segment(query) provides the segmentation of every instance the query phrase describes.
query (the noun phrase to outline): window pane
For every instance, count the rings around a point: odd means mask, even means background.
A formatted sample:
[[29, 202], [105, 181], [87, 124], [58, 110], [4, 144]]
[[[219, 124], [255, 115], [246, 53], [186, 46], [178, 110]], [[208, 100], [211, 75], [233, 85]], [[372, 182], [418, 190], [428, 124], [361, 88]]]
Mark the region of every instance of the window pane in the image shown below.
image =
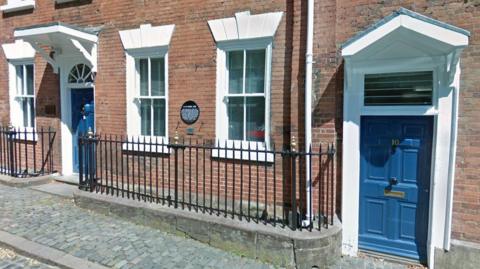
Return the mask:
[[155, 99], [157, 100], [153, 100], [154, 126], [153, 136], [165, 136], [166, 123], [165, 120], [165, 100], [163, 99]]
[[17, 94], [22, 95], [24, 94], [23, 85], [23, 78], [24, 70], [22, 65], [17, 65], [16, 68], [16, 80]]
[[229, 80], [229, 93], [243, 93], [243, 51], [233, 51], [228, 53], [228, 60]]
[[28, 114], [28, 125], [25, 127], [34, 127], [35, 112], [34, 99], [33, 97], [29, 97], [31, 98], [27, 98], [29, 110], [25, 114], [29, 113]]
[[23, 127], [28, 127], [29, 122], [28, 115], [28, 99], [26, 98], [22, 98], [21, 100], [23, 115]]
[[164, 59], [162, 58], [153, 58], [155, 59], [151, 59], [151, 73], [152, 71], [151, 77], [152, 81], [151, 84], [152, 96], [164, 96], [165, 94], [165, 76], [164, 63]]
[[244, 97], [229, 97], [228, 100], [228, 139], [235, 140], [243, 140], [243, 129], [244, 123], [243, 125], [244, 105]]
[[33, 65], [26, 65], [26, 80], [27, 92], [26, 94], [30, 95], [34, 95], [34, 82], [33, 84], [34, 78]]
[[383, 74], [365, 75], [365, 96], [364, 101], [365, 105], [373, 106], [386, 105], [432, 105], [433, 83], [433, 74], [430, 70], [426, 72], [413, 72], [397, 73]]
[[35, 114], [34, 105], [34, 98], [32, 97], [24, 97], [20, 99], [20, 104], [22, 109], [23, 123], [23, 127], [33, 127], [34, 125], [34, 112]]
[[247, 93], [264, 93], [265, 65], [265, 50], [252, 50], [246, 52], [246, 89], [245, 89]]
[[141, 127], [141, 135], [145, 135], [147, 136], [151, 135], [151, 100], [147, 99], [141, 99], [140, 107]]
[[246, 122], [247, 120], [246, 127], [246, 141], [265, 141], [265, 97], [246, 97]]
[[148, 59], [140, 59], [139, 61], [139, 65], [140, 83], [140, 95], [143, 96], [148, 96]]

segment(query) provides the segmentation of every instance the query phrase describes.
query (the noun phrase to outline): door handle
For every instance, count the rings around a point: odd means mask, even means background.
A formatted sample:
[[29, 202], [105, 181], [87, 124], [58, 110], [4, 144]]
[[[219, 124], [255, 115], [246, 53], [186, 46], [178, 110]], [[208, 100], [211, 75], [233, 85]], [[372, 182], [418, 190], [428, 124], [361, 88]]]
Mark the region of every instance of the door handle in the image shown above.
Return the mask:
[[389, 183], [392, 187], [393, 186], [398, 184], [398, 179], [395, 177], [393, 177], [389, 179]]

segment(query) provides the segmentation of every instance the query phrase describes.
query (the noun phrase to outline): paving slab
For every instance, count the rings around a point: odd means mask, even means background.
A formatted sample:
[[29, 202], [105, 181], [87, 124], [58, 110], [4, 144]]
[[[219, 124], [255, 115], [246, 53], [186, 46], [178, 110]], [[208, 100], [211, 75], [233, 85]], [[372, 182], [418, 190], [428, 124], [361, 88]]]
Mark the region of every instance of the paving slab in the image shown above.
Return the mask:
[[70, 184], [68, 184], [60, 182], [53, 182], [53, 183], [31, 187], [31, 190], [32, 189], [46, 193], [55, 195], [66, 198], [73, 198], [74, 191], [75, 192], [78, 188], [78, 186]]
[[79, 179], [78, 175], [62, 176], [64, 175], [57, 175], [53, 177], [53, 179], [59, 182], [61, 182], [69, 184], [73, 184], [78, 185], [79, 183]]

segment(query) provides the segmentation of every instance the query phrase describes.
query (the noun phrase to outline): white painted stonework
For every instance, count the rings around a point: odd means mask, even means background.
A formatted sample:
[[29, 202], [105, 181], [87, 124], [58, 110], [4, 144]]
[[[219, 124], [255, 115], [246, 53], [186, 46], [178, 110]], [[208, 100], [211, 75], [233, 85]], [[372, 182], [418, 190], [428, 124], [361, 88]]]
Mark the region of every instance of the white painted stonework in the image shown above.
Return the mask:
[[4, 51], [6, 59], [9, 61], [12, 61], [28, 59], [33, 59], [35, 56], [36, 50], [27, 42], [22, 41], [24, 40], [18, 39], [13, 43], [7, 44], [3, 44], [2, 47]]
[[252, 15], [251, 15], [249, 11], [235, 13], [235, 17], [225, 18], [207, 21], [216, 42], [230, 41], [250, 39], [272, 37], [274, 36], [282, 17], [283, 12], [276, 12]]
[[156, 26], [154, 27], [149, 24], [145, 24], [136, 29], [134, 29], [121, 31], [119, 32], [124, 49], [127, 51], [138, 49], [156, 48], [161, 47], [165, 47], [169, 45], [174, 31], [175, 25], [168, 25]]
[[25, 10], [32, 9], [36, 8], [35, 7], [35, 0], [7, 0], [7, 4], [0, 6], [0, 11], [4, 12], [2, 13], [7, 13]]
[[[429, 211], [428, 256], [429, 267], [433, 267], [434, 248], [443, 248], [448, 245], [450, 238], [451, 192], [453, 188], [453, 169], [451, 164], [455, 157], [457, 110], [456, 102], [460, 85], [460, 66], [459, 57], [462, 49], [468, 45], [468, 35], [406, 15], [399, 15], [348, 44], [342, 51], [345, 61], [344, 100], [342, 183], [342, 219], [343, 225], [342, 254], [356, 256], [358, 252], [360, 170], [360, 116], [373, 115], [428, 115], [434, 117], [434, 134], [432, 148], [432, 162]], [[368, 74], [413, 71], [433, 71], [434, 83], [433, 104], [429, 106], [380, 106], [370, 107], [364, 106], [364, 76]]]

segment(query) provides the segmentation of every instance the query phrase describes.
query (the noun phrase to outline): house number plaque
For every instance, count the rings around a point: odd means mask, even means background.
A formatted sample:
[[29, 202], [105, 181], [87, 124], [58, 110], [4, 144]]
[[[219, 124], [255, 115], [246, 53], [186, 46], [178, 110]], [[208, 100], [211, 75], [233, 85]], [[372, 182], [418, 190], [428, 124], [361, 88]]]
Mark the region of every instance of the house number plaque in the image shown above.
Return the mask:
[[190, 101], [185, 102], [182, 106], [180, 111], [180, 115], [183, 122], [189, 125], [194, 124], [198, 119], [200, 115], [200, 110], [198, 106], [195, 102], [190, 100]]

